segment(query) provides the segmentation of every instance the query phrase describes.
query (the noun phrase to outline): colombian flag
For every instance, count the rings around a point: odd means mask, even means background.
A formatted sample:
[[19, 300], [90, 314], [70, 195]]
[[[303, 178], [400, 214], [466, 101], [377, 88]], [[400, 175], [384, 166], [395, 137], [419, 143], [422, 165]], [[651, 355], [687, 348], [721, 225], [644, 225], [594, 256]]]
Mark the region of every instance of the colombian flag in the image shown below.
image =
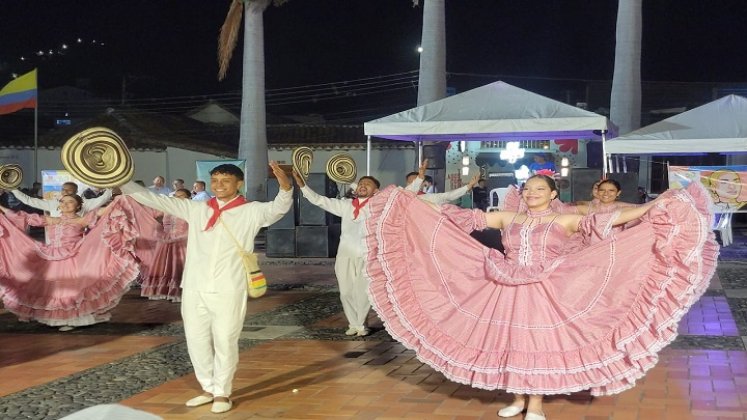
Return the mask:
[[0, 115], [12, 113], [25, 108], [36, 108], [37, 104], [37, 71], [36, 69], [19, 77], [10, 82], [0, 90]]

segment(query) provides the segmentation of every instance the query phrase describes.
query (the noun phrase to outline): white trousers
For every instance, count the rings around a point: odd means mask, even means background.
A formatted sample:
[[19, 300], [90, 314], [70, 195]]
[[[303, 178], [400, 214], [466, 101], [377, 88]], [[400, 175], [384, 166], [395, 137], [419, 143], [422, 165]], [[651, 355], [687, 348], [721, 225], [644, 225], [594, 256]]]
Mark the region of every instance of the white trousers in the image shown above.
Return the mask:
[[364, 275], [365, 258], [359, 257], [351, 257], [343, 255], [337, 255], [335, 263], [335, 271], [340, 292], [340, 297], [344, 313], [349, 323], [349, 327], [363, 329], [371, 306], [367, 293], [368, 283]]
[[181, 309], [188, 351], [197, 379], [204, 391], [215, 396], [230, 396], [232, 389], [232, 382], [238, 363], [238, 341], [242, 330], [246, 312], [247, 298], [246, 293], [213, 293], [199, 292], [187, 289], [182, 289]]

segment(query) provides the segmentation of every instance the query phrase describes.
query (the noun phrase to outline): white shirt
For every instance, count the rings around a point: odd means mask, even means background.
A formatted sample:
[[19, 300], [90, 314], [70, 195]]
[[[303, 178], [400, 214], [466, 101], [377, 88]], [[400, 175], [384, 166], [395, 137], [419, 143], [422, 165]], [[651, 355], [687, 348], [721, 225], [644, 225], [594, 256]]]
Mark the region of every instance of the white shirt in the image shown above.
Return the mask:
[[[444, 193], [429, 193], [418, 195], [418, 198], [438, 205], [448, 203], [458, 199], [464, 195], [470, 190], [467, 184], [461, 187]], [[412, 183], [405, 187], [405, 190], [417, 193], [420, 189], [422, 185], [423, 179], [417, 176]]]
[[156, 194], [168, 195], [172, 193], [172, 189], [167, 186], [157, 187], [154, 185], [150, 185], [152, 186], [147, 187], [147, 189]]
[[337, 255], [351, 257], [365, 257], [367, 250], [365, 242], [366, 232], [366, 220], [370, 215], [368, 203], [360, 209], [358, 217], [354, 220], [354, 211], [353, 200], [345, 198], [340, 199], [334, 198], [330, 198], [319, 195], [306, 185], [301, 190], [304, 196], [310, 203], [319, 207], [341, 218], [341, 235]]
[[[20, 202], [29, 206], [48, 212], [51, 217], [58, 217], [62, 214], [59, 210], [59, 200], [51, 199], [42, 199], [29, 196], [19, 190], [13, 190], [12, 193]], [[106, 189], [102, 195], [98, 197], [90, 199], [83, 199], [83, 204], [81, 210], [78, 214], [82, 215], [98, 208], [109, 202], [112, 196], [112, 189]]]
[[192, 197], [192, 200], [197, 201], [206, 201], [210, 199], [211, 197], [205, 190], [198, 192]]
[[[221, 218], [226, 222], [224, 227], [219, 221], [208, 231], [203, 230], [213, 212], [206, 202], [179, 199], [153, 193], [133, 182], [129, 182], [121, 187], [122, 191], [142, 204], [186, 220], [189, 224], [185, 263], [182, 280], [182, 288], [202, 292], [214, 293], [219, 292], [246, 292], [247, 277], [236, 244], [225, 228], [228, 228], [246, 252], [253, 252], [255, 237], [261, 228], [278, 221], [292, 206], [292, 191], [280, 190], [272, 202], [252, 202], [233, 208], [222, 213]], [[219, 203], [220, 208], [229, 203]]]

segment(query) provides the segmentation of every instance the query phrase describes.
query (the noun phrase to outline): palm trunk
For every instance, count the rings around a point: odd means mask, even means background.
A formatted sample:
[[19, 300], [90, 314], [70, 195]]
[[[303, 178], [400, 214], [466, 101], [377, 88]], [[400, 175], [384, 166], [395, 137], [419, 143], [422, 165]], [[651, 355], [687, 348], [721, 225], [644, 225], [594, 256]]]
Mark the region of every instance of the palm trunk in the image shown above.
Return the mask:
[[245, 175], [246, 195], [249, 200], [267, 200], [265, 188], [268, 176], [268, 153], [266, 127], [265, 85], [265, 70], [263, 24], [263, 13], [270, 1], [253, 1], [245, 3], [244, 18], [244, 38], [242, 100], [238, 158], [246, 160]]
[[614, 70], [611, 94], [610, 115], [611, 119], [619, 128], [619, 134], [625, 134], [640, 127], [641, 101], [641, 79], [640, 72], [642, 25], [642, 11], [641, 6], [642, 0], [619, 0], [616, 31], [616, 41]]
[[421, 40], [422, 53], [420, 55], [420, 67], [417, 106], [420, 106], [444, 98], [446, 91], [446, 72], [445, 11], [445, 0], [425, 0], [423, 8], [423, 26]]
[[[420, 63], [417, 106], [421, 106], [446, 97], [446, 52], [445, 29], [445, 0], [423, 0], [423, 26], [421, 40], [422, 51], [420, 55]], [[436, 169], [432, 176], [440, 192], [444, 192], [446, 168]], [[438, 152], [444, 156], [444, 162], [446, 151], [445, 147], [439, 147]], [[435, 143], [441, 146], [446, 143]], [[416, 162], [416, 168], [420, 162]]]

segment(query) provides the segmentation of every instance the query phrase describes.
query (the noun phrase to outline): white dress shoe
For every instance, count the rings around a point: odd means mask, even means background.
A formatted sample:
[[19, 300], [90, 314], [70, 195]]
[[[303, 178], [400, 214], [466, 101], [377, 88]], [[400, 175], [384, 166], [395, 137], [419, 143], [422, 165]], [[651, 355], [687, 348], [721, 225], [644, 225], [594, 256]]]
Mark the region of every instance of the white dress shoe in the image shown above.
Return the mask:
[[213, 401], [213, 397], [211, 396], [200, 395], [198, 396], [193, 398], [189, 400], [185, 403], [186, 406], [191, 407], [195, 407], [203, 405], [209, 403]]
[[352, 327], [350, 327], [346, 330], [345, 335], [349, 336], [353, 336], [357, 334], [358, 330], [359, 329]]
[[513, 405], [509, 405], [499, 410], [497, 414], [501, 417], [513, 417], [519, 414], [524, 411], [523, 407]]
[[527, 412], [526, 416], [525, 414], [525, 420], [546, 420], [546, 418], [543, 414], [539, 414], [530, 412]]
[[228, 400], [229, 401], [214, 401], [211, 408], [211, 412], [214, 413], [223, 413], [228, 411], [231, 410], [232, 406], [232, 401]]

